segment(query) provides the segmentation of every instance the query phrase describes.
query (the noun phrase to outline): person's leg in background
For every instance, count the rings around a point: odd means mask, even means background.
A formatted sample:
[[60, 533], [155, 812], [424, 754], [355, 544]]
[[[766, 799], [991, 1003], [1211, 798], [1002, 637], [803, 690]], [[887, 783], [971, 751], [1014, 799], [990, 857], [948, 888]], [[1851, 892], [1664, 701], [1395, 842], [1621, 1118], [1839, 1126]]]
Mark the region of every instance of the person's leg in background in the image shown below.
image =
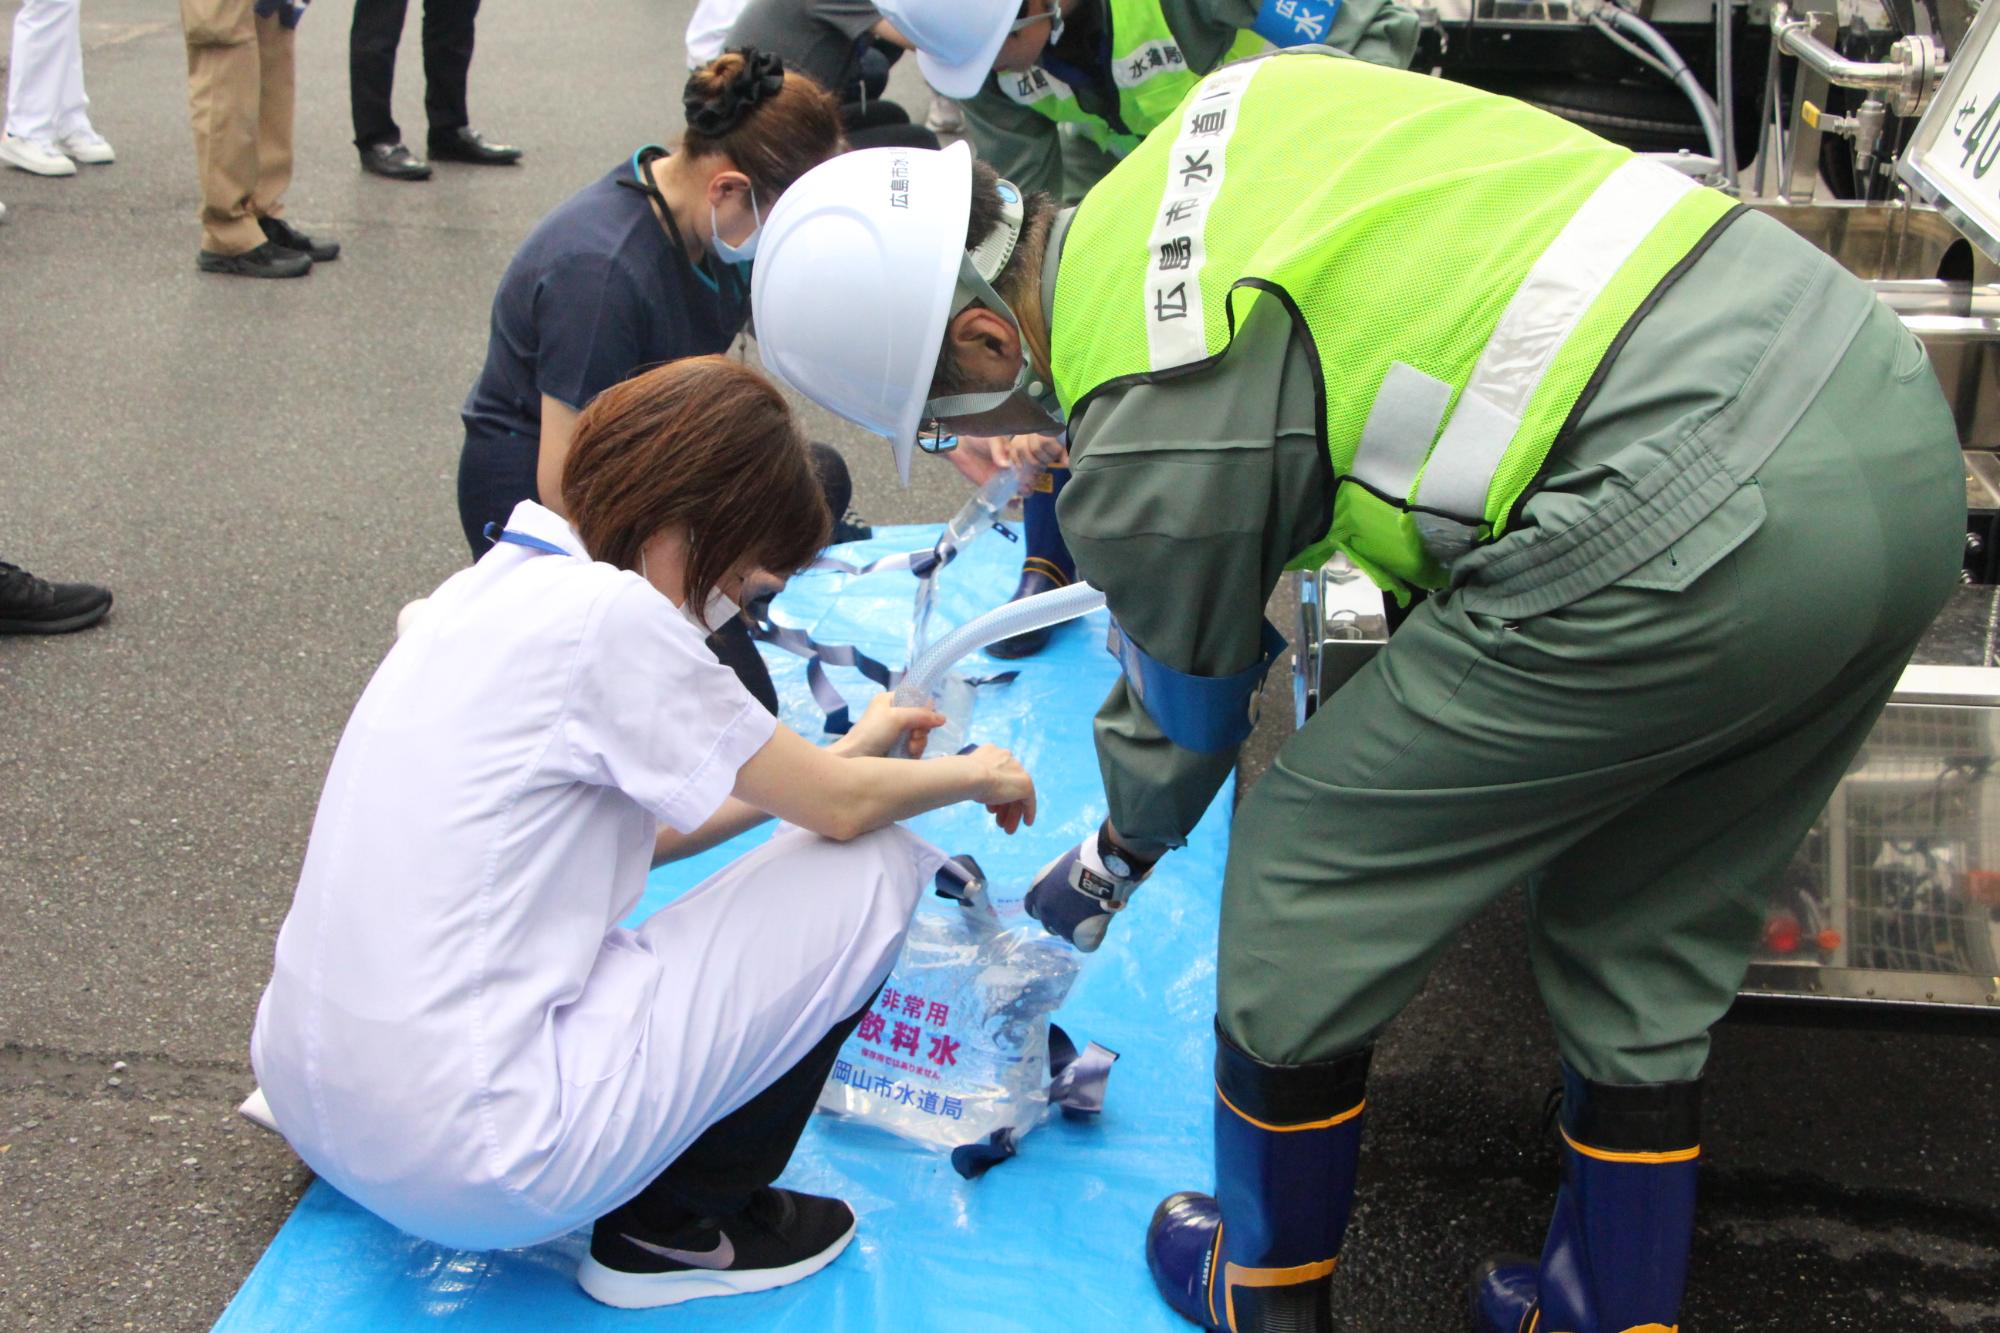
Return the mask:
[[349, 35], [350, 110], [361, 168], [366, 172], [399, 181], [422, 181], [431, 176], [431, 166], [408, 149], [393, 115], [393, 93], [396, 56], [407, 14], [408, 0], [355, 0]]
[[519, 147], [489, 142], [470, 126], [468, 106], [469, 70], [475, 47], [475, 29], [480, 0], [424, 0], [422, 32], [428, 126], [428, 149], [431, 159], [483, 165], [508, 165], [519, 161], [523, 155]]
[[0, 161], [40, 176], [70, 176], [76, 173], [76, 163], [59, 146], [68, 99], [81, 99], [80, 0], [24, 0], [14, 19], [9, 60], [5, 132], [0, 139]]
[[54, 106], [56, 117], [56, 145], [71, 161], [100, 167], [115, 160], [118, 155], [90, 122], [90, 94], [84, 91], [84, 25], [81, 7], [78, 3], [75, 17], [62, 36], [64, 47]]
[[402, 133], [393, 115], [392, 104], [396, 55], [405, 20], [408, 0], [355, 0], [349, 34], [350, 103], [355, 146], [364, 153], [374, 145], [401, 143]]
[[88, 112], [89, 102], [84, 81], [79, 4], [78, 15], [64, 34], [65, 46], [54, 106], [56, 147], [78, 164], [103, 165], [115, 161], [113, 148], [94, 127]]
[[474, 52], [476, 18], [480, 0], [423, 0], [422, 45], [426, 85], [425, 103], [429, 134], [432, 139], [469, 126], [468, 99], [469, 71]]
[[296, 97], [296, 26], [287, 26], [275, 14], [257, 19], [260, 90], [257, 151], [258, 181], [250, 203], [264, 237], [275, 245], [323, 264], [338, 258], [342, 249], [337, 241], [304, 233], [284, 218], [283, 196], [292, 181], [294, 158], [294, 120]]
[[73, 632], [98, 623], [113, 605], [113, 595], [109, 589], [89, 584], [56, 583], [36, 576], [0, 557], [0, 634], [48, 634]]
[[284, 213], [283, 196], [291, 183], [294, 163], [294, 122], [296, 91], [295, 56], [296, 28], [285, 27], [276, 14], [256, 19], [259, 86], [256, 149], [256, 182], [249, 205], [258, 218], [279, 219]]
[[[1042, 469], [1023, 500], [1023, 524], [1025, 531], [1025, 555], [1021, 576], [1010, 601], [1068, 586], [1075, 578], [1074, 562], [1061, 535], [1056, 516], [1056, 503], [1071, 474], [1067, 467]], [[1045, 647], [1054, 630], [1048, 627], [1001, 640], [986, 649], [989, 655], [1005, 659], [1016, 659], [1034, 655]]]
[[646, 1071], [634, 1071], [628, 1093], [644, 1099], [646, 1116], [704, 1126], [644, 1186], [600, 1217], [579, 1280], [593, 1297], [620, 1306], [655, 1306], [700, 1296], [761, 1289], [797, 1280], [831, 1261], [851, 1237], [856, 1219], [848, 1204], [772, 1187], [793, 1155], [840, 1049], [889, 974], [918, 901], [944, 858], [936, 849], [896, 827], [839, 845], [790, 828], [650, 918], [640, 929], [664, 968]]
[[272, 244], [259, 225], [256, 201], [260, 186], [260, 137], [264, 123], [262, 26], [280, 27], [277, 18], [258, 20], [253, 13], [253, 0], [180, 0], [188, 55], [191, 115], [197, 166], [202, 185], [202, 245], [197, 264], [202, 271], [257, 277], [299, 277], [311, 271], [310, 257]]

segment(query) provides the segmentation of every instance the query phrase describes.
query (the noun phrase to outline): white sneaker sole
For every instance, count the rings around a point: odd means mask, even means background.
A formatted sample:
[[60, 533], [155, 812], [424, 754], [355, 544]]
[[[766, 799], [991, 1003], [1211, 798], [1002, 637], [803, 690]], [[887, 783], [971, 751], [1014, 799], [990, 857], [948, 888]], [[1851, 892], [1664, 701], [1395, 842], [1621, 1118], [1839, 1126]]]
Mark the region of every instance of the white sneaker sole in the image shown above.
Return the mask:
[[577, 1282], [587, 1294], [603, 1304], [622, 1309], [642, 1309], [664, 1307], [702, 1298], [762, 1292], [795, 1283], [827, 1267], [851, 1243], [856, 1229], [852, 1224], [838, 1240], [815, 1256], [781, 1268], [730, 1272], [693, 1269], [659, 1274], [630, 1273], [608, 1268], [587, 1255], [577, 1271]]
[[30, 173], [46, 177], [58, 177], [75, 176], [77, 169], [75, 163], [67, 157], [59, 156], [53, 162], [38, 158], [32, 158], [21, 154], [4, 141], [0, 139], [0, 161]]
[[115, 163], [115, 153], [109, 145], [72, 150], [67, 148], [61, 149], [75, 164], [102, 165]]

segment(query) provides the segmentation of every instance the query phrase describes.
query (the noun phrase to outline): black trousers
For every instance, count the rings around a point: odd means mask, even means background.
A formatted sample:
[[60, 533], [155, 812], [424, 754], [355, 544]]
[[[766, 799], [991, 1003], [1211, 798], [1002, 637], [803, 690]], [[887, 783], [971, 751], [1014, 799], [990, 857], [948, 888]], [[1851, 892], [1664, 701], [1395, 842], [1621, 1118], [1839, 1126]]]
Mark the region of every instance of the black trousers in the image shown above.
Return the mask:
[[737, 1110], [715, 1122], [635, 1198], [598, 1221], [614, 1228], [628, 1216], [654, 1231], [669, 1231], [703, 1219], [723, 1219], [741, 1212], [756, 1192], [775, 1181], [790, 1161], [835, 1062], [839, 1049], [874, 1002], [874, 998], [836, 1026], [799, 1063]]
[[912, 123], [908, 112], [896, 102], [872, 99], [864, 103], [857, 101], [844, 104], [841, 109], [844, 130], [851, 148], [890, 147], [911, 147], [935, 150], [940, 146], [937, 136], [923, 126]]
[[[390, 111], [396, 55], [409, 0], [355, 0], [350, 36], [350, 94], [356, 146], [362, 148], [401, 140], [402, 134]], [[422, 37], [428, 123], [432, 135], [468, 126], [467, 81], [474, 48], [474, 26], [480, 0], [423, 0]]]

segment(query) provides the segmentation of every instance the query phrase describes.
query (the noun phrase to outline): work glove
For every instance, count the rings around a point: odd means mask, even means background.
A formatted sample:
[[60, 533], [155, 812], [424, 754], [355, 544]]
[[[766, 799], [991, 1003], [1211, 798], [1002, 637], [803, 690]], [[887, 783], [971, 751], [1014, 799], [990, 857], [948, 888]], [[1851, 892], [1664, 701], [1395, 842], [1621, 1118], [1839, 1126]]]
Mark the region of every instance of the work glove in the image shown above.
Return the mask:
[[1102, 828], [1073, 849], [1044, 866], [1026, 898], [1024, 908], [1050, 932], [1064, 938], [1085, 953], [1097, 950], [1115, 913], [1123, 909], [1136, 887], [1150, 874], [1154, 863], [1141, 860], [1113, 844], [1107, 831]]
[[296, 29], [311, 0], [255, 0], [254, 12], [259, 18], [277, 15], [282, 26], [287, 29]]

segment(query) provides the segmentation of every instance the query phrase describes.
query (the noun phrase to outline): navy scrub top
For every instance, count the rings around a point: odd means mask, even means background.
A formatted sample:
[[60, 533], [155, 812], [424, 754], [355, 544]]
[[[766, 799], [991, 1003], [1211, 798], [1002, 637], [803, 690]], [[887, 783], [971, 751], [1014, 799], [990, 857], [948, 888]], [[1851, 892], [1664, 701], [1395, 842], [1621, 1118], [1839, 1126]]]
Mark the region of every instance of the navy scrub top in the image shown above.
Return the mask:
[[540, 498], [534, 482], [544, 393], [580, 411], [602, 390], [669, 360], [726, 352], [748, 319], [747, 275], [724, 268], [717, 286], [676, 248], [641, 191], [617, 183], [634, 179], [629, 159], [565, 201], [536, 226], [509, 265], [494, 298], [486, 363], [461, 410], [466, 437], [459, 478], [461, 516], [475, 555], [488, 545], [478, 534], [487, 520], [505, 521], [515, 502]]

